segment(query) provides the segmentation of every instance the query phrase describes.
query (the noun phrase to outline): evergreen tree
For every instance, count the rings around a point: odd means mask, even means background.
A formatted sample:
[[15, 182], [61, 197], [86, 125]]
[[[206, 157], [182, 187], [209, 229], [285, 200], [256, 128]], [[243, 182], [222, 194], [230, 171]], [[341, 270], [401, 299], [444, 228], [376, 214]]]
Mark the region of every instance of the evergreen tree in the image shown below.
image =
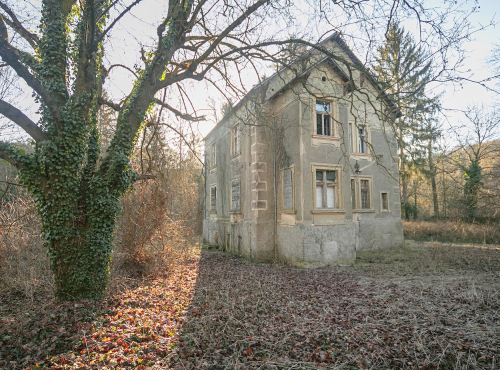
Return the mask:
[[421, 166], [421, 157], [418, 153], [423, 137], [427, 136], [424, 129], [425, 115], [434, 109], [437, 103], [437, 98], [430, 98], [426, 96], [425, 90], [426, 86], [432, 79], [432, 62], [425, 50], [417, 44], [411, 35], [397, 21], [393, 21], [387, 31], [385, 43], [377, 49], [376, 63], [374, 67], [380, 82], [386, 93], [398, 106], [403, 115], [395, 121], [395, 129], [398, 141], [399, 151], [399, 168], [402, 197], [401, 199], [404, 216], [407, 220], [414, 213], [413, 207], [408, 200], [408, 183], [411, 173], [418, 170]]

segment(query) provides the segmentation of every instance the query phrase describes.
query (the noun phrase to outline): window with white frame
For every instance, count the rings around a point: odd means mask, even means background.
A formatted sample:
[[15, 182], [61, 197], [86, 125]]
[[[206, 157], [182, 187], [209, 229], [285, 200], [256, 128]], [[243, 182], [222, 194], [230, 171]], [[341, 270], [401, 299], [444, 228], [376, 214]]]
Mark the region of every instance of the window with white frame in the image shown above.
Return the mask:
[[283, 196], [283, 209], [286, 210], [292, 210], [293, 208], [293, 174], [292, 169], [285, 169], [282, 173]]
[[210, 148], [210, 167], [212, 168], [216, 167], [217, 163], [217, 156], [216, 149], [216, 145], [217, 144], [213, 143]]
[[231, 155], [234, 156], [240, 154], [240, 142], [241, 138], [240, 137], [241, 135], [239, 125], [237, 124], [238, 125], [233, 126], [231, 130]]
[[231, 183], [231, 210], [234, 211], [239, 211], [240, 209], [240, 182], [239, 178], [237, 179], [233, 179]]
[[333, 136], [332, 128], [331, 106], [331, 102], [316, 100], [316, 127], [315, 134], [325, 136]]
[[351, 194], [352, 206], [353, 210], [373, 210], [372, 199], [372, 190], [371, 179], [367, 178], [356, 178], [351, 180]]
[[211, 212], [215, 212], [216, 210], [216, 199], [217, 201], [216, 186], [214, 185], [213, 184], [210, 188], [210, 210]]
[[315, 209], [339, 209], [338, 184], [338, 170], [329, 170], [315, 169]]

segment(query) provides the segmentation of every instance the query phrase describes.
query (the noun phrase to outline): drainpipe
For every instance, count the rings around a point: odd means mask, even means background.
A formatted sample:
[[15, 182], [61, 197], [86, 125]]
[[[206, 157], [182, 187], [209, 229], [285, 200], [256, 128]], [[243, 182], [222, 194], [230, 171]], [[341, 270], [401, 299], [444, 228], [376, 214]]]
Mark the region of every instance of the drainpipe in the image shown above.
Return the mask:
[[276, 119], [277, 118], [273, 117], [273, 185], [274, 207], [274, 259], [277, 260], [277, 186], [276, 182], [277, 178], [276, 173]]

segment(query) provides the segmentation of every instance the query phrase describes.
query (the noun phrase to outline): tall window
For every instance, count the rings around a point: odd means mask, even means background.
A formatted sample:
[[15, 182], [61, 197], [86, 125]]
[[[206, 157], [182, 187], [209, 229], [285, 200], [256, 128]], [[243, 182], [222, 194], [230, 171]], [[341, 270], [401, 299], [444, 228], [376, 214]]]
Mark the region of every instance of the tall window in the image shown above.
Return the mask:
[[352, 152], [353, 152], [353, 124], [351, 123], [349, 123], [349, 133], [348, 131], [349, 137], [349, 151]]
[[356, 209], [357, 208], [356, 199], [357, 199], [356, 192], [356, 181], [355, 179], [351, 179], [351, 193], [352, 209]]
[[351, 192], [352, 206], [353, 210], [372, 210], [371, 191], [371, 179], [362, 179], [356, 178], [351, 180]]
[[332, 130], [331, 107], [331, 102], [319, 101], [319, 99], [316, 103], [316, 115], [317, 119], [316, 124], [316, 135], [331, 136], [333, 135]]
[[232, 179], [231, 190], [231, 207], [232, 211], [239, 211], [240, 209], [240, 180], [238, 179], [234, 179], [233, 181]]
[[283, 209], [288, 210], [292, 210], [293, 208], [293, 193], [292, 170], [290, 169], [285, 169], [283, 172]]
[[231, 130], [231, 155], [234, 156], [240, 154], [240, 130], [239, 125], [235, 125]]
[[338, 197], [337, 193], [338, 189], [337, 176], [337, 171], [331, 170], [316, 170], [315, 177], [316, 175], [316, 209], [334, 209], [338, 208]]
[[367, 147], [366, 142], [367, 138], [366, 131], [366, 127], [364, 126], [359, 126], [358, 129], [358, 152], [361, 153], [367, 153]]
[[210, 150], [210, 167], [216, 167], [217, 163], [216, 162], [217, 160], [216, 145], [215, 143], [211, 145]]
[[370, 191], [369, 180], [360, 180], [360, 185], [361, 205], [361, 209], [367, 210], [366, 209], [371, 209], [370, 196]]
[[216, 187], [215, 185], [210, 187], [210, 211], [216, 211], [216, 202], [217, 198], [216, 193]]

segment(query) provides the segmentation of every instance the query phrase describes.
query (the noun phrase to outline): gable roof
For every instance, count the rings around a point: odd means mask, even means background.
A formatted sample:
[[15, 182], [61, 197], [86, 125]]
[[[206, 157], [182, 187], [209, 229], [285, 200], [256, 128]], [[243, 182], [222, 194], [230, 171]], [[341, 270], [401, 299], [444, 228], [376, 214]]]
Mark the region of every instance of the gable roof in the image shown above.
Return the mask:
[[[378, 92], [377, 98], [381, 98], [387, 105], [391, 111], [395, 113], [397, 118], [402, 116], [400, 109], [395, 103], [383, 90], [376, 79], [347, 45], [339, 33], [337, 32], [331, 36], [322, 41], [318, 46], [322, 46], [326, 42], [331, 41], [335, 42], [348, 57], [350, 61], [356, 69], [363, 73]], [[349, 83], [355, 85], [355, 83], [340, 65], [336, 61], [329, 56], [325, 56], [315, 62], [300, 73], [298, 73], [275, 92], [274, 91], [264, 100], [272, 100], [284, 92], [294, 84], [301, 81], [305, 81], [313, 70], [321, 64], [326, 63], [340, 76], [344, 83]], [[233, 106], [229, 112], [218, 122], [214, 128], [228, 119], [253, 96], [264, 89], [264, 96], [270, 84], [285, 72], [290, 70], [290, 65], [282, 68], [269, 77], [253, 87], [238, 103]], [[318, 49], [311, 47], [295, 60], [292, 65], [299, 63]], [[205, 136], [205, 138], [209, 136], [213, 129]]]

